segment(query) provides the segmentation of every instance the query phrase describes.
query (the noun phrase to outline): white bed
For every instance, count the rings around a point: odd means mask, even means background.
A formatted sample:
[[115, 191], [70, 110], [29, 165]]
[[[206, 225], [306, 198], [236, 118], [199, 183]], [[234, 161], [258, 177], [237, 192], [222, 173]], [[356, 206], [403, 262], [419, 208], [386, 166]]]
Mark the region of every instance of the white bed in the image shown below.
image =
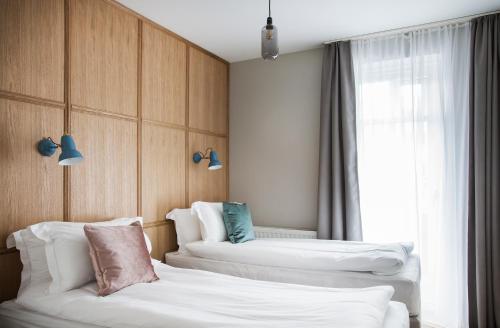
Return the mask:
[[[322, 266], [324, 262], [329, 262], [331, 266], [335, 265], [353, 268], [367, 266], [373, 266], [382, 257], [376, 252], [367, 252], [361, 256], [348, 252], [336, 254], [337, 259], [327, 256], [321, 248], [335, 242], [309, 239], [260, 239], [242, 244], [231, 244], [227, 242], [211, 242], [197, 241], [186, 244], [184, 252], [174, 252], [166, 254], [166, 263], [177, 267], [204, 270], [252, 279], [339, 288], [360, 288], [384, 285], [394, 286], [395, 291], [394, 300], [407, 304], [410, 315], [418, 316], [420, 312], [420, 265], [418, 255], [409, 255], [400, 271], [392, 275], [383, 275], [367, 272], [332, 270], [327, 266]], [[286, 245], [286, 247], [276, 247], [275, 244]], [[308, 249], [304, 250], [303, 245], [307, 245]], [[299, 250], [290, 246], [301, 247]]]
[[[72, 321], [54, 317], [27, 310], [23, 306], [16, 304], [13, 300], [0, 305], [0, 323], [2, 324], [1, 328], [102, 328], [105, 326], [100, 326]], [[402, 328], [408, 326], [407, 321], [406, 310], [404, 304], [397, 302], [390, 302], [384, 321], [383, 328]]]
[[198, 257], [216, 260], [285, 268], [306, 269], [326, 271], [344, 271], [369, 272], [381, 275], [393, 275], [399, 273], [406, 262], [413, 249], [413, 244], [404, 245], [400, 243], [384, 244], [373, 244], [360, 242], [312, 239], [270, 238], [252, 240], [242, 243], [234, 244], [228, 241], [221, 242], [200, 240], [188, 243], [184, 246], [190, 254]]
[[196, 257], [189, 254], [182, 254], [178, 252], [170, 252], [165, 255], [166, 263], [174, 267], [203, 270], [251, 279], [269, 281], [328, 287], [339, 288], [363, 288], [384, 285], [394, 286], [395, 292], [392, 300], [404, 303], [407, 307], [411, 316], [417, 316], [420, 312], [420, 272], [419, 257], [412, 255], [409, 259], [401, 272], [395, 275], [376, 275], [364, 272], [344, 272], [340, 271], [332, 272], [286, 268], [281, 268], [277, 271], [275, 267], [239, 263], [235, 262], [221, 261]]
[[203, 270], [258, 280], [337, 288], [357, 288], [390, 285], [396, 290], [394, 300], [405, 303], [411, 314], [411, 327], [419, 327], [420, 299], [420, 265], [418, 255], [412, 255], [413, 243], [372, 244], [360, 242], [321, 240], [316, 239], [316, 232], [281, 228], [253, 226], [253, 231], [256, 239], [240, 243], [233, 244], [227, 241], [228, 237], [224, 237], [226, 230], [221, 213], [223, 205], [219, 203], [205, 203], [195, 208], [175, 209], [166, 215], [167, 220], [174, 220], [179, 248], [177, 252], [165, 254], [166, 262], [173, 266]]
[[[9, 301], [0, 305], [0, 323], [2, 324], [1, 328], [102, 328], [105, 326], [99, 326], [90, 324], [86, 324], [54, 317], [31, 311], [28, 310], [13, 301]], [[406, 310], [404, 304], [397, 302], [390, 302], [384, 321], [383, 328], [402, 328], [408, 326], [407, 321]]]
[[62, 293], [24, 299], [3, 303], [0, 307], [0, 325], [5, 328], [16, 327], [31, 328], [35, 327], [72, 328], [117, 327], [236, 327], [320, 327], [401, 328], [408, 327], [408, 312], [403, 304], [389, 301], [393, 291], [392, 287], [385, 286], [363, 289], [336, 289], [257, 281], [197, 270], [178, 269], [155, 261], [155, 270], [161, 280], [150, 284], [135, 284], [107, 297], [97, 297], [95, 281], [81, 288]]

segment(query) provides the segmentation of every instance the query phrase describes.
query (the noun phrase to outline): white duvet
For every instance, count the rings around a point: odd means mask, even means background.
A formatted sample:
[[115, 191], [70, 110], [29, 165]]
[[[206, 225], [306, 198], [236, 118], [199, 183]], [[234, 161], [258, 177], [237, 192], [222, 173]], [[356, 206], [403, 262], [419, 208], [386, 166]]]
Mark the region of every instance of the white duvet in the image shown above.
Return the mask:
[[384, 319], [393, 291], [392, 287], [383, 286], [363, 289], [337, 289], [305, 286], [250, 280], [202, 271], [173, 268], [155, 261], [155, 271], [161, 279], [150, 284], [136, 284], [104, 298], [96, 296], [96, 284], [92, 283], [82, 288], [58, 294], [29, 299], [18, 299], [17, 302], [31, 310], [69, 320], [108, 327], [163, 327], [187, 328], [192, 327], [267, 327], [278, 328], [282, 327], [375, 328], [383, 327]]
[[386, 244], [374, 244], [358, 242], [309, 239], [258, 239], [238, 244], [232, 244], [228, 242], [215, 242], [199, 241], [188, 243], [186, 247], [190, 254], [199, 257], [215, 260], [248, 264], [314, 270], [372, 272], [378, 274], [390, 275], [398, 273], [406, 262], [413, 248], [412, 243], [404, 244], [400, 243]]

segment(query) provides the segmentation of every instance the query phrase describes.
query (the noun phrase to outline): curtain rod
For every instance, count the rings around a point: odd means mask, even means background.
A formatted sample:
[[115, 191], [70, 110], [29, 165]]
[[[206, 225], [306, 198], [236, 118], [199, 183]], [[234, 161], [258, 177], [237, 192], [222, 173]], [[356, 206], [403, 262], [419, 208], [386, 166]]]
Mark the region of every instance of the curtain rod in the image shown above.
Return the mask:
[[332, 40], [323, 42], [324, 45], [340, 41], [357, 40], [394, 34], [401, 33], [409, 32], [425, 28], [439, 27], [440, 26], [456, 23], [463, 23], [471, 20], [475, 18], [492, 14], [500, 13], [500, 9], [495, 11], [487, 12], [479, 14], [472, 15], [446, 20], [439, 21], [423, 24], [418, 25], [414, 25], [407, 27], [392, 29], [360, 35], [353, 36], [342, 38]]

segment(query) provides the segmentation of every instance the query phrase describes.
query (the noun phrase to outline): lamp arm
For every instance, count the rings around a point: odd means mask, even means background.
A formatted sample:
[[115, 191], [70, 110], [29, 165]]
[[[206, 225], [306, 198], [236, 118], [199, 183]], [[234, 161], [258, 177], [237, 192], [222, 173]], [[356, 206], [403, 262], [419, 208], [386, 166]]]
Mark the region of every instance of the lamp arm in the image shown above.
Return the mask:
[[205, 152], [204, 154], [203, 152], [203, 159], [207, 159], [209, 158], [208, 156], [209, 152], [213, 150], [211, 147], [208, 147]]
[[56, 147], [61, 147], [61, 145], [53, 141], [54, 140], [50, 137], [46, 138], [51, 141], [55, 146], [56, 144]]

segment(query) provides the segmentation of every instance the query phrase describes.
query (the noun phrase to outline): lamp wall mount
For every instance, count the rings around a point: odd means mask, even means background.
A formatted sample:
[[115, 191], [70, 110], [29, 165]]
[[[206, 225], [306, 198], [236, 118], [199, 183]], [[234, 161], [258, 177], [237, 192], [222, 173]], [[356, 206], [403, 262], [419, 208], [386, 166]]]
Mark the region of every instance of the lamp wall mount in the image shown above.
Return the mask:
[[52, 156], [55, 152], [57, 148], [61, 147], [61, 145], [53, 141], [54, 140], [50, 137], [46, 137], [48, 138], [43, 138], [38, 142], [37, 147], [38, 151], [42, 156], [46, 156], [48, 157]]

